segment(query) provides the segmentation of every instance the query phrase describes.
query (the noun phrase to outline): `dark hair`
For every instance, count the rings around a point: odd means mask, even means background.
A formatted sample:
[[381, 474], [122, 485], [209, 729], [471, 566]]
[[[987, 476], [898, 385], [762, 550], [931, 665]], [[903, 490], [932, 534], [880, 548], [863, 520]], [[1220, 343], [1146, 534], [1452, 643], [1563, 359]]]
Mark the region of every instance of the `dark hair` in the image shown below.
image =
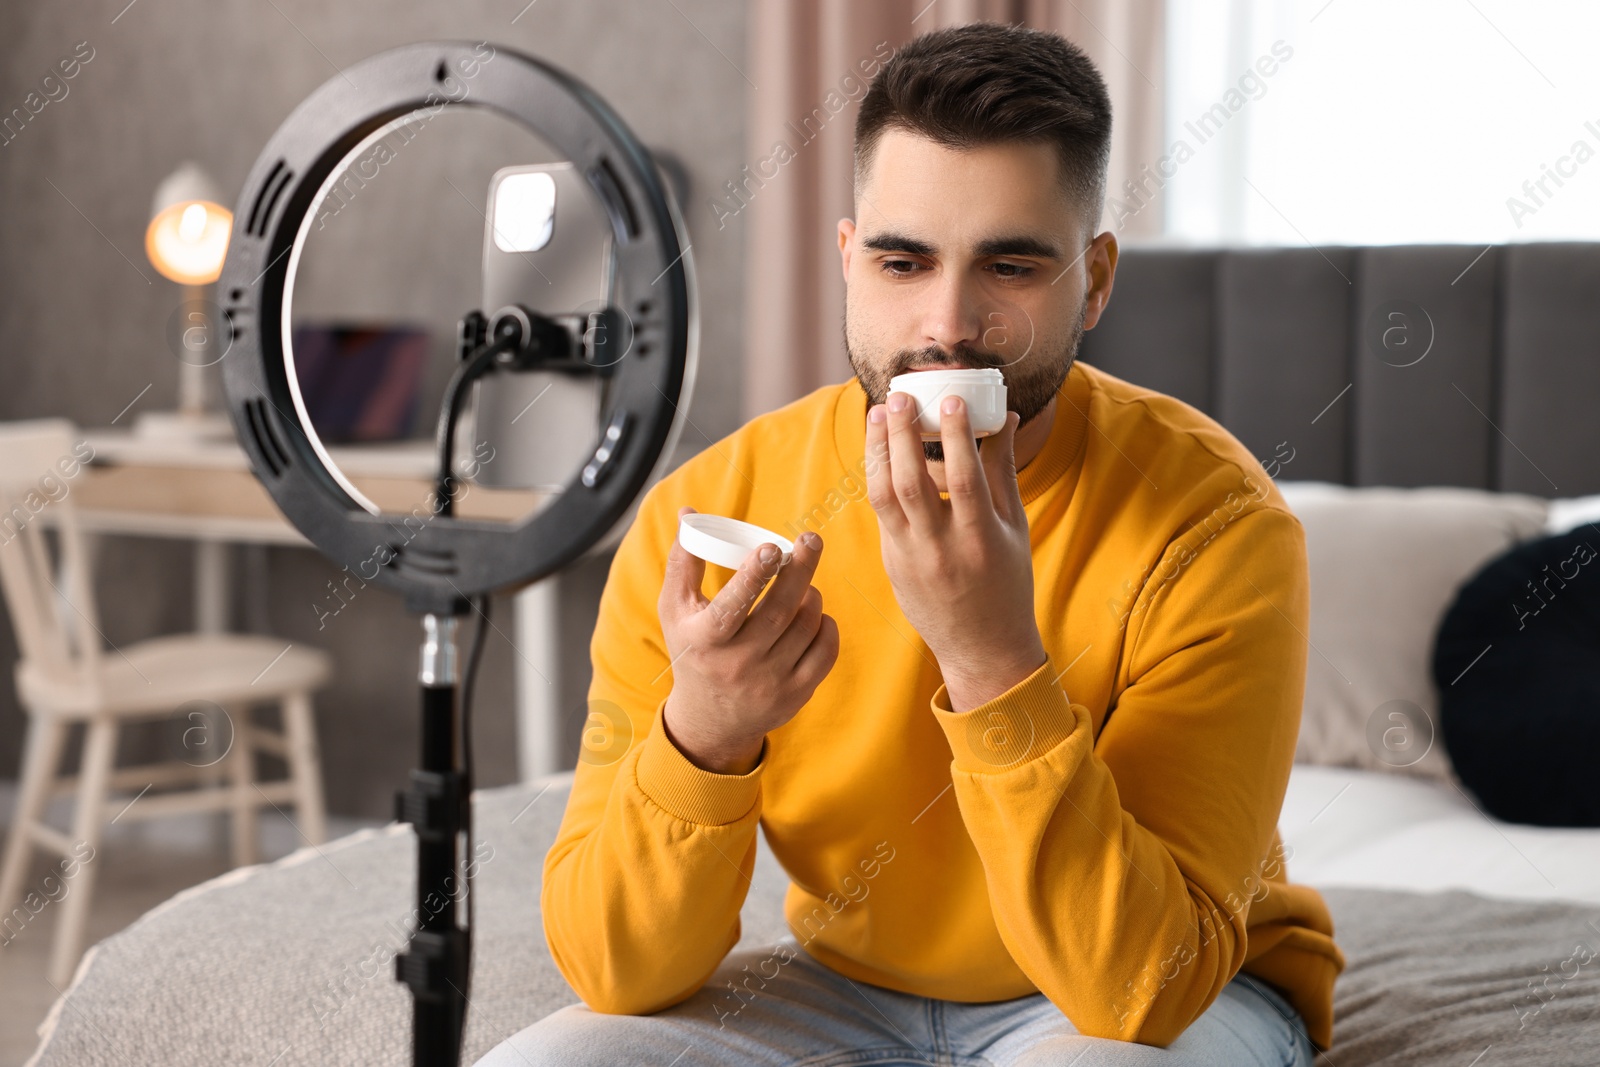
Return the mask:
[[883, 130], [896, 127], [951, 148], [963, 149], [1014, 141], [1052, 144], [1057, 150], [1065, 190], [1086, 210], [1090, 227], [1096, 225], [1105, 193], [1112, 116], [1108, 91], [1096, 67], [1080, 48], [1056, 33], [990, 22], [979, 22], [925, 33], [899, 49], [875, 76], [861, 104], [855, 127], [854, 185], [859, 193]]

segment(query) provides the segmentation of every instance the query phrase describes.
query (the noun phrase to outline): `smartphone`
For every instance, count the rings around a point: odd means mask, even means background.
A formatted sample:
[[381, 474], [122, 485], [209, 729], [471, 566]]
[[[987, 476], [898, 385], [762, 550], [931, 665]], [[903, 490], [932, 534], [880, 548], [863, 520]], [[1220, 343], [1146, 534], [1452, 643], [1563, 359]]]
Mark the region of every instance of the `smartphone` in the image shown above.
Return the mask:
[[[611, 301], [614, 278], [614, 236], [610, 218], [587, 181], [571, 162], [506, 167], [496, 172], [490, 181], [483, 256], [483, 312], [492, 320], [498, 310], [514, 303], [551, 316], [600, 310]], [[480, 466], [473, 481], [492, 487], [557, 490], [569, 483], [598, 446], [609, 381], [591, 372], [533, 371], [513, 372], [500, 370], [474, 384], [470, 423], [472, 444], [487, 443], [494, 457]]]

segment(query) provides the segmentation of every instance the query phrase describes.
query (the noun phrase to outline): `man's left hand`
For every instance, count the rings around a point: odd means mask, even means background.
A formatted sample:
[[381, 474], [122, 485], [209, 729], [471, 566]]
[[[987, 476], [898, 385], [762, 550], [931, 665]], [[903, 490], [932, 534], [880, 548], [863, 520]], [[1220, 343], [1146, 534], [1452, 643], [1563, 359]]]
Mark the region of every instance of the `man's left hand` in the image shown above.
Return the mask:
[[979, 450], [963, 400], [951, 396], [942, 401], [940, 423], [948, 501], [943, 500], [928, 469], [912, 397], [891, 392], [888, 404], [873, 406], [867, 422], [868, 498], [878, 517], [885, 568], [902, 611], [923, 638], [938, 661], [953, 711], [966, 711], [1002, 694], [1044, 664], [1046, 655], [1034, 615], [1033, 576], [1028, 521], [1020, 497], [1013, 455], [1018, 413], [1008, 411], [1005, 426]]

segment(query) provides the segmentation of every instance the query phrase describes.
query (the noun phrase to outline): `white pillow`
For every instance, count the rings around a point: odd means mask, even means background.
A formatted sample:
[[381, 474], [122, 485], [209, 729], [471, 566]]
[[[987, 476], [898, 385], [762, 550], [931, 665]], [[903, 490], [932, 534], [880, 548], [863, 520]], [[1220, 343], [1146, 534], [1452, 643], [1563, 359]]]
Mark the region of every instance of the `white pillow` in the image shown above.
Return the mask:
[[1537, 496], [1448, 487], [1350, 487], [1324, 482], [1282, 482], [1277, 486], [1305, 528], [1311, 588], [1311, 615], [1305, 699], [1296, 762], [1403, 772], [1458, 783], [1438, 732], [1438, 694], [1430, 669], [1435, 634], [1458, 589], [1485, 563], [1517, 542], [1543, 535], [1549, 502]]
[[1593, 523], [1600, 526], [1600, 494], [1586, 497], [1555, 499], [1549, 501], [1549, 513], [1544, 531], [1547, 536], [1554, 536], [1566, 533], [1580, 526]]

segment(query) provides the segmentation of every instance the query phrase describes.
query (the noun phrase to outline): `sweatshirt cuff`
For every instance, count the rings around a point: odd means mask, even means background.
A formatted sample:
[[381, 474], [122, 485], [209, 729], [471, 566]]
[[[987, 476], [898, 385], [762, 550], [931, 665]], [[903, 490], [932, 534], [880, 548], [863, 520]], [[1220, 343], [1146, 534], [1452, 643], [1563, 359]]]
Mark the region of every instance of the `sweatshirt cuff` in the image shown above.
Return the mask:
[[952, 711], [946, 686], [942, 681], [929, 702], [936, 720], [944, 730], [958, 770], [975, 773], [999, 773], [1043, 756], [1067, 738], [1077, 726], [1078, 718], [1064, 690], [1056, 682], [1057, 673], [1048, 654], [1044, 664], [1002, 694], [985, 703], [959, 713]]
[[698, 767], [680, 752], [667, 735], [663, 720], [665, 702], [664, 698], [657, 706], [652, 727], [643, 741], [635, 772], [636, 782], [643, 793], [658, 806], [680, 820], [702, 825], [721, 825], [734, 822], [749, 813], [759, 796], [761, 774], [765, 767], [769, 741], [764, 737], [757, 762], [749, 773], [741, 775], [720, 774]]

